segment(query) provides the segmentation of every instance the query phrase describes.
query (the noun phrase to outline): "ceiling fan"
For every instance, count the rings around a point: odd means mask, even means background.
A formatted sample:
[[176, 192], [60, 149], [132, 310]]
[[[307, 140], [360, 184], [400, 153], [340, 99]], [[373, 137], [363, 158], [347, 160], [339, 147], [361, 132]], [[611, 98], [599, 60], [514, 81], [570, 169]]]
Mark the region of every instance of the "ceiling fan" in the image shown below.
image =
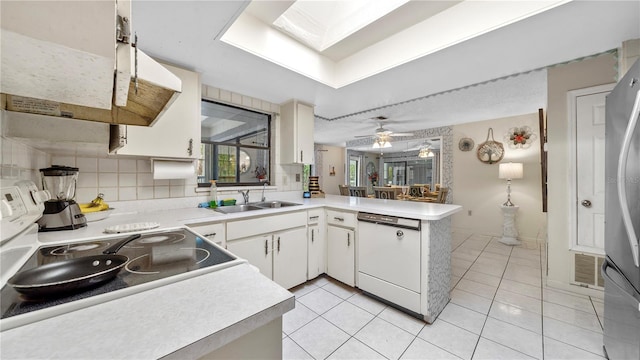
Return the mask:
[[391, 142], [390, 144], [391, 137], [400, 137], [413, 136], [413, 133], [404, 133], [394, 132], [388, 129], [384, 128], [383, 123], [387, 118], [382, 116], [371, 118], [379, 121], [379, 127], [375, 129], [375, 133], [372, 135], [358, 135], [354, 137], [359, 138], [374, 138], [373, 148], [386, 147], [391, 147]]

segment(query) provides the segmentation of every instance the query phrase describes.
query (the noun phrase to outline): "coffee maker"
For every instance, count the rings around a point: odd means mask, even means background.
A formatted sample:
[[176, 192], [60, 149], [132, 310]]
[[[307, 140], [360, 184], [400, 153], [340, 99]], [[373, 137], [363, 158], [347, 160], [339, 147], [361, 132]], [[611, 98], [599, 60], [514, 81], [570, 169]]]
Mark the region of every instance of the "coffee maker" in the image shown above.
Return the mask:
[[86, 219], [79, 206], [74, 200], [79, 169], [74, 167], [53, 165], [49, 168], [40, 169], [43, 188], [51, 194], [51, 199], [45, 202], [45, 207], [43, 215], [38, 221], [39, 231], [47, 231], [70, 230], [81, 228], [86, 226]]

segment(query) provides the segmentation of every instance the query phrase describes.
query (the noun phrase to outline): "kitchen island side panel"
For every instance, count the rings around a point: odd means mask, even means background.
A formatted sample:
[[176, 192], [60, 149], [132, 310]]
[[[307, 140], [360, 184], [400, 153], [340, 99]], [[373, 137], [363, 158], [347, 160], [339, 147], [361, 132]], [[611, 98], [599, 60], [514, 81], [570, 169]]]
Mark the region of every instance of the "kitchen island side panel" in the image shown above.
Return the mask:
[[437, 317], [447, 304], [450, 299], [451, 265], [451, 217], [447, 217], [443, 219], [435, 221], [426, 221], [422, 223], [423, 251], [423, 265], [427, 269], [422, 271], [425, 275], [422, 286], [427, 288], [421, 291], [423, 298], [422, 303], [425, 320], [429, 323], [433, 323]]

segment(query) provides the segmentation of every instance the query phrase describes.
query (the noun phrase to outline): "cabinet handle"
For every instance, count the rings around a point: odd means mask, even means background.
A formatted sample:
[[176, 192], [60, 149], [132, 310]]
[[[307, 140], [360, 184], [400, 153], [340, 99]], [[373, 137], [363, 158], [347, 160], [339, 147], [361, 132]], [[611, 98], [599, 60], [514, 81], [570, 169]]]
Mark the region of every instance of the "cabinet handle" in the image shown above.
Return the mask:
[[300, 154], [300, 162], [303, 162], [303, 152], [301, 149]]
[[350, 233], [347, 233], [348, 247], [350, 246]]
[[311, 232], [311, 240], [313, 244], [314, 241], [314, 229], [312, 229]]
[[313, 216], [309, 217], [309, 220], [314, 220], [319, 219], [319, 216]]
[[268, 255], [268, 239], [266, 239], [265, 242], [265, 255]]
[[280, 237], [278, 237], [277, 242], [277, 251], [280, 252]]
[[189, 156], [192, 156], [193, 152], [193, 140], [191, 137], [188, 142], [188, 145], [187, 152]]
[[344, 220], [344, 218], [338, 217], [334, 217], [334, 221], [335, 220], [343, 222]]
[[215, 232], [214, 233], [204, 234], [205, 237], [212, 237], [217, 235]]

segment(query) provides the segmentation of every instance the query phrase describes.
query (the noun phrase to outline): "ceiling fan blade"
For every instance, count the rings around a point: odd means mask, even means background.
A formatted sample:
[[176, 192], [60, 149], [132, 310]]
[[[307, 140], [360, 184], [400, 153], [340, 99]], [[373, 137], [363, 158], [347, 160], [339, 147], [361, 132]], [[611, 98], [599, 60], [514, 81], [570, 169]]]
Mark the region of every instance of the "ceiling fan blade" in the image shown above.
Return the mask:
[[391, 133], [388, 135], [393, 136], [412, 136], [415, 134], [411, 133]]
[[358, 135], [353, 137], [357, 138], [367, 138], [374, 137], [377, 135]]

